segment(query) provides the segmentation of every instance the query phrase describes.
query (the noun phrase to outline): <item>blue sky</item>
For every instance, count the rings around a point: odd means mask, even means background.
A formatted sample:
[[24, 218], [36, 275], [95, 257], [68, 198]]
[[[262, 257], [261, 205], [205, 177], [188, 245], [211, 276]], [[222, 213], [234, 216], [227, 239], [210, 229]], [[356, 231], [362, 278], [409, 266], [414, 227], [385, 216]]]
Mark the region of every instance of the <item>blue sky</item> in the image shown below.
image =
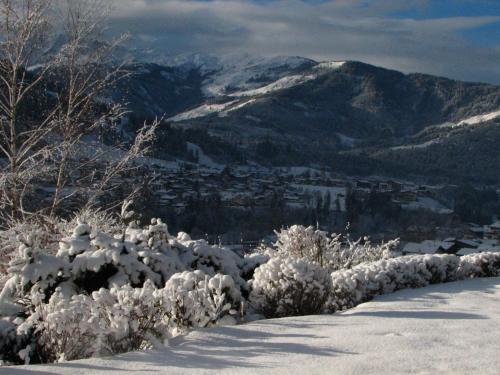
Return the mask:
[[136, 46], [151, 48], [162, 54], [171, 55], [193, 53], [228, 54], [248, 53], [258, 55], [298, 55], [319, 60], [358, 60], [407, 72], [422, 72], [466, 80], [500, 83], [500, 0], [119, 0], [111, 29], [121, 31], [129, 31]]
[[[454, 17], [470, 17], [493, 16], [500, 16], [500, 0], [434, 0], [420, 6], [414, 7], [405, 11], [392, 13], [393, 16], [405, 18], [424, 19]], [[476, 43], [486, 46], [496, 46], [500, 45], [500, 20], [487, 25], [464, 31], [462, 33], [465, 37]]]

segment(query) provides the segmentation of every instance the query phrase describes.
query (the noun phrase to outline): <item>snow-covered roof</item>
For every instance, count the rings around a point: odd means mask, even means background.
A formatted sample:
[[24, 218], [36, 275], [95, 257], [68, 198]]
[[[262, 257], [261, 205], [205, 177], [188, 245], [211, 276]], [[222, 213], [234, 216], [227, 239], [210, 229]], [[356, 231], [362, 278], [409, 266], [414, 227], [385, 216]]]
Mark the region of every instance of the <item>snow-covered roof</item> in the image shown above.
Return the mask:
[[439, 248], [443, 245], [442, 241], [427, 240], [420, 243], [410, 242], [405, 245], [403, 249], [403, 253], [422, 254], [435, 254]]
[[431, 198], [427, 197], [418, 197], [415, 202], [406, 203], [402, 205], [402, 208], [410, 210], [426, 210], [441, 214], [450, 214], [454, 211], [446, 207], [439, 202]]
[[497, 221], [491, 225], [490, 228], [499, 229], [500, 229], [500, 221]]

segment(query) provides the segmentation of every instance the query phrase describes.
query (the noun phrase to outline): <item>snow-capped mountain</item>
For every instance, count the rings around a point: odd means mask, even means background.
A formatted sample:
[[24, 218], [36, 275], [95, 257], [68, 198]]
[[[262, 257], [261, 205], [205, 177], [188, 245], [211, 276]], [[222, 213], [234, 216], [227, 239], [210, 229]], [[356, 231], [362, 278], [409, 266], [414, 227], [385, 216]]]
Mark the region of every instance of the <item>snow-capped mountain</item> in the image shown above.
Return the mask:
[[[170, 117], [183, 118], [180, 113], [195, 110], [197, 105], [202, 108], [213, 106], [215, 101], [221, 100], [227, 102], [224, 98], [229, 95], [238, 96], [239, 93], [251, 95], [253, 90], [258, 90], [281, 79], [287, 80], [289, 76], [297, 74], [316, 65], [315, 61], [299, 57], [278, 57], [268, 58], [245, 55], [235, 55], [220, 57], [209, 55], [192, 54], [169, 57], [147, 58], [148, 62], [138, 60], [145, 54], [137, 52], [132, 55], [137, 57], [129, 67], [133, 74], [131, 78], [119, 86], [112, 94], [113, 98], [128, 103], [132, 110], [139, 115], [152, 116], [159, 116], [166, 115]], [[200, 109], [204, 113], [211, 113], [211, 111]]]
[[223, 96], [237, 90], [248, 90], [258, 88], [281, 78], [295, 71], [300, 71], [315, 65], [314, 61], [309, 59], [295, 56], [257, 57], [247, 54], [235, 54], [219, 56], [195, 53], [172, 56], [165, 56], [160, 58], [147, 60], [151, 62], [188, 72], [195, 70], [203, 77], [202, 90], [207, 98]]
[[[348, 173], [410, 173], [437, 174], [479, 179], [492, 173], [493, 168], [500, 168], [500, 155], [483, 146], [500, 141], [500, 87], [481, 83], [469, 83], [421, 74], [406, 74], [354, 61], [333, 61], [319, 62], [299, 57], [258, 57], [247, 55], [218, 56], [193, 54], [156, 59], [162, 63], [135, 63], [130, 66], [133, 76], [113, 92], [113, 99], [127, 102], [135, 115], [141, 117], [163, 116], [178, 128], [201, 129], [229, 144], [237, 143], [245, 159], [265, 164], [310, 163], [332, 165]], [[428, 163], [430, 157], [438, 163]]]

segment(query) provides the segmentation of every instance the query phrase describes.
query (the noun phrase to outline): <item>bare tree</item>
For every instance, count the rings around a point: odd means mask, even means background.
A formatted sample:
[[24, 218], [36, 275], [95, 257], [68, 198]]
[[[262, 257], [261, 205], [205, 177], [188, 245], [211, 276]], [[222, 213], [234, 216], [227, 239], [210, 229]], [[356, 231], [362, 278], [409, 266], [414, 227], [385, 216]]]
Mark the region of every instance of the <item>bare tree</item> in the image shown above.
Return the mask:
[[50, 115], [38, 124], [32, 124], [22, 113], [22, 107], [28, 97], [43, 80], [49, 69], [48, 65], [42, 68], [36, 76], [32, 76], [27, 70], [39, 56], [38, 55], [46, 40], [50, 26], [49, 17], [51, 6], [51, 0], [2, 0], [0, 4], [0, 31], [2, 36], [0, 42], [0, 150], [5, 160], [0, 181], [1, 185], [2, 208], [8, 209], [7, 215], [16, 220], [24, 213], [22, 197], [26, 187], [43, 169], [38, 167], [38, 160], [46, 158], [46, 150], [43, 146], [43, 139], [52, 130], [51, 119]]
[[[82, 163], [78, 160], [82, 157], [82, 138], [97, 132], [104, 126], [110, 126], [125, 115], [124, 109], [119, 105], [104, 106], [99, 103], [100, 97], [118, 81], [129, 74], [123, 67], [123, 63], [116, 65], [112, 59], [115, 47], [121, 43], [126, 36], [121, 37], [108, 43], [98, 42], [102, 34], [105, 22], [110, 10], [109, 1], [101, 0], [66, 0], [64, 6], [64, 23], [62, 27], [62, 35], [65, 41], [60, 53], [59, 63], [54, 70], [54, 75], [59, 81], [59, 89], [57, 95], [59, 106], [56, 119], [59, 139], [58, 151], [56, 155], [57, 173], [54, 195], [50, 212], [52, 216], [63, 201], [68, 195], [62, 197], [62, 191], [71, 177], [78, 175], [78, 182], [73, 180], [73, 185], [84, 186], [82, 177], [86, 177], [82, 170], [88, 163]], [[103, 148], [97, 148], [90, 159], [98, 160], [103, 152]]]
[[[116, 188], [118, 178], [135, 168], [134, 161], [146, 152], [160, 121], [144, 126], [131, 140], [111, 147], [104, 145], [99, 137], [103, 129], [116, 126], [126, 114], [125, 108], [107, 99], [116, 83], [129, 75], [122, 62], [117, 64], [113, 57], [116, 47], [122, 43], [126, 36], [104, 41], [103, 34], [111, 9], [110, 0], [0, 0], [0, 149], [2, 174], [0, 180], [0, 204], [6, 213], [3, 222], [18, 221], [37, 214], [54, 216], [63, 213], [63, 203], [71, 198], [78, 197], [82, 206], [89, 208], [98, 205], [102, 197]], [[41, 180], [53, 185], [53, 195], [49, 203], [45, 202], [29, 213], [23, 201]], [[33, 115], [34, 97], [46, 97], [42, 106], [43, 110]]]

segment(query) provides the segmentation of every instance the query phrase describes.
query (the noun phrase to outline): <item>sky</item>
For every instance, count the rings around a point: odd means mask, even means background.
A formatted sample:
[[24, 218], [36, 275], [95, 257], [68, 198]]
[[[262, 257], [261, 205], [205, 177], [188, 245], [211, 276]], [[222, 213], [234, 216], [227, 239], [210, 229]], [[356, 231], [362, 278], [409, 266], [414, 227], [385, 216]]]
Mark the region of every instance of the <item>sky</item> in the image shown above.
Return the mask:
[[111, 30], [130, 32], [134, 45], [143, 48], [151, 48], [159, 54], [175, 55], [196, 53], [222, 55], [246, 53], [261, 56], [301, 56], [319, 60], [357, 60], [406, 72], [421, 72], [470, 81], [479, 81], [500, 84], [500, 0], [118, 0], [112, 17]]

